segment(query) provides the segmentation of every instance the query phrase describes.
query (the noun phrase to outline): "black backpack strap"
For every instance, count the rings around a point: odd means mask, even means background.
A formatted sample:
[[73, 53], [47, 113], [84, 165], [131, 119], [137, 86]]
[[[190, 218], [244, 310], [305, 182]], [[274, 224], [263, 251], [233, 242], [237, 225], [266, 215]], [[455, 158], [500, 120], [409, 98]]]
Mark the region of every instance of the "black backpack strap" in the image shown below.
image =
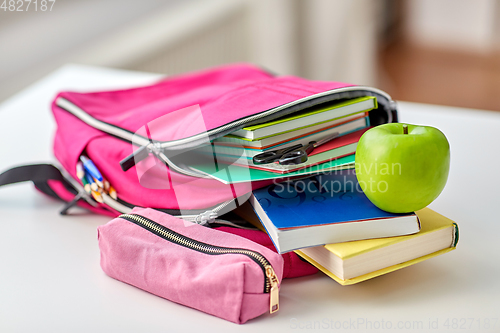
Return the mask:
[[83, 194], [77, 191], [73, 186], [62, 174], [58, 168], [51, 164], [34, 164], [30, 165], [25, 165], [12, 168], [7, 170], [0, 174], [0, 186], [29, 181], [32, 181], [37, 189], [46, 194], [58, 200], [64, 201], [48, 184], [49, 179], [61, 182], [69, 192], [75, 194], [74, 199], [69, 202], [60, 212], [62, 215], [66, 215], [69, 208], [75, 205], [79, 200], [83, 198]]

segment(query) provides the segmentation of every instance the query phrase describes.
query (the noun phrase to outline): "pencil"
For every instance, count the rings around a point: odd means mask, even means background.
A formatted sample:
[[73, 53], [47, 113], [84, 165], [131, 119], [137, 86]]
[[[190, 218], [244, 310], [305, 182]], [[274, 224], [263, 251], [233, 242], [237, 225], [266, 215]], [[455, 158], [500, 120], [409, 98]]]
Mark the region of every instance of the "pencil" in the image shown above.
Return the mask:
[[86, 175], [85, 174], [88, 183], [89, 183], [92, 190], [92, 191], [96, 191], [98, 190], [98, 186], [95, 182], [92, 176], [90, 176], [87, 172]]
[[109, 188], [108, 194], [109, 192], [109, 196], [115, 200], [117, 200], [117, 194], [115, 189], [111, 186]]
[[82, 177], [81, 180], [83, 184], [84, 189], [87, 194], [91, 194], [91, 187], [87, 180], [84, 173], [83, 179]]
[[84, 176], [85, 178], [85, 173], [83, 165], [81, 161], [78, 161], [76, 165], [76, 174], [78, 178], [79, 179], [83, 182]]
[[98, 203], [102, 203], [104, 202], [102, 196], [99, 192], [96, 191], [92, 191], [92, 196], [96, 202], [97, 201]]
[[110, 188], [110, 184], [105, 178], [103, 181], [104, 189], [104, 191], [108, 192]]

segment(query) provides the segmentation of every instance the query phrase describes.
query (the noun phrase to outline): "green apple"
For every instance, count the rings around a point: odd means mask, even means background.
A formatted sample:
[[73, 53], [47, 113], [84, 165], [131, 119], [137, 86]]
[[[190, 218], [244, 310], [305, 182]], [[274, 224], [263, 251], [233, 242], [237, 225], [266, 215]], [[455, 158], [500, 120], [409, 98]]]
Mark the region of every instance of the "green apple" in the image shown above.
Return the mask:
[[399, 123], [389, 123], [372, 128], [363, 134], [358, 143], [355, 156], [355, 169], [359, 185], [371, 202], [381, 209], [393, 213], [403, 213], [416, 211], [425, 207], [438, 197], [447, 182], [450, 162], [450, 148], [446, 137], [441, 131], [433, 127], [421, 126]]

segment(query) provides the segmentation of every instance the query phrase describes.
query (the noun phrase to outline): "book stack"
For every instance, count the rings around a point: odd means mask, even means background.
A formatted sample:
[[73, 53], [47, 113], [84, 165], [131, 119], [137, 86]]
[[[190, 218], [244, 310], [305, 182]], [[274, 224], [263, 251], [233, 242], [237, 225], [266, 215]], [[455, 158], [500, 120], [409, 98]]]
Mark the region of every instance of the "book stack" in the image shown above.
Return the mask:
[[[202, 163], [191, 167], [225, 183], [234, 183], [279, 178], [285, 176], [290, 177], [326, 171], [338, 170], [353, 167], [354, 161], [354, 154], [359, 138], [369, 127], [369, 111], [378, 107], [376, 97], [369, 96], [333, 102], [309, 108], [301, 112], [279, 118], [243, 128], [229, 135], [213, 140], [212, 145], [202, 148], [206, 156], [215, 157], [217, 163]], [[311, 142], [316, 142], [331, 135], [337, 135], [337, 138], [322, 145], [312, 151], [305, 162], [291, 165], [283, 165], [277, 162], [262, 164], [254, 163], [253, 158], [260, 154], [299, 145], [306, 145]], [[220, 167], [221, 163], [226, 165], [225, 170], [221, 172]]]
[[455, 249], [458, 239], [458, 225], [428, 208], [413, 213], [403, 214], [393, 214], [380, 210], [369, 201], [358, 185], [354, 170], [343, 170], [275, 184], [254, 191], [248, 203], [238, 208], [235, 212], [246, 220], [268, 233], [279, 253], [293, 251], [333, 279], [343, 285], [354, 284], [419, 262]]

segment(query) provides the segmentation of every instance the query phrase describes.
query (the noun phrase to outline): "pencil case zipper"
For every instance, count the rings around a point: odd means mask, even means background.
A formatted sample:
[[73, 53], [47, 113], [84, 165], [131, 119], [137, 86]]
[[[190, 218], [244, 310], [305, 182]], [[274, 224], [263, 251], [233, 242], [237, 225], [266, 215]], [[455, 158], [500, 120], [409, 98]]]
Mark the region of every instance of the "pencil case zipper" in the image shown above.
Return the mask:
[[[114, 125], [104, 122], [93, 117], [67, 99], [60, 97], [56, 100], [56, 105], [62, 109], [72, 114], [90, 126], [118, 138], [140, 147], [132, 154], [127, 157], [121, 162], [122, 168], [125, 172], [137, 162], [153, 153], [161, 160], [177, 172], [190, 176], [205, 178], [207, 176], [189, 169], [179, 167], [170, 161], [164, 152], [166, 150], [172, 150], [188, 148], [195, 148], [205, 143], [208, 135], [210, 141], [233, 132], [251, 124], [268, 121], [302, 110], [301, 105], [308, 103], [315, 105], [312, 101], [319, 100], [317, 104], [348, 97], [350, 98], [371, 95], [377, 97], [379, 103], [385, 108], [388, 115], [388, 122], [392, 122], [392, 116], [391, 111], [395, 109], [395, 105], [390, 96], [385, 92], [375, 88], [362, 86], [349, 86], [311, 95], [280, 106], [245, 117], [196, 135], [176, 140], [168, 141], [159, 141], [151, 142], [148, 138], [137, 135], [130, 131]], [[352, 95], [356, 93], [360, 96]], [[328, 97], [330, 99], [323, 100]]]
[[189, 249], [210, 255], [216, 255], [237, 254], [247, 256], [260, 266], [263, 272], [264, 278], [264, 283], [263, 292], [270, 295], [270, 314], [279, 310], [279, 293], [278, 278], [270, 262], [261, 254], [255, 251], [246, 249], [221, 247], [201, 242], [178, 233], [150, 219], [138, 214], [122, 214], [119, 217], [135, 224], [163, 239]]

